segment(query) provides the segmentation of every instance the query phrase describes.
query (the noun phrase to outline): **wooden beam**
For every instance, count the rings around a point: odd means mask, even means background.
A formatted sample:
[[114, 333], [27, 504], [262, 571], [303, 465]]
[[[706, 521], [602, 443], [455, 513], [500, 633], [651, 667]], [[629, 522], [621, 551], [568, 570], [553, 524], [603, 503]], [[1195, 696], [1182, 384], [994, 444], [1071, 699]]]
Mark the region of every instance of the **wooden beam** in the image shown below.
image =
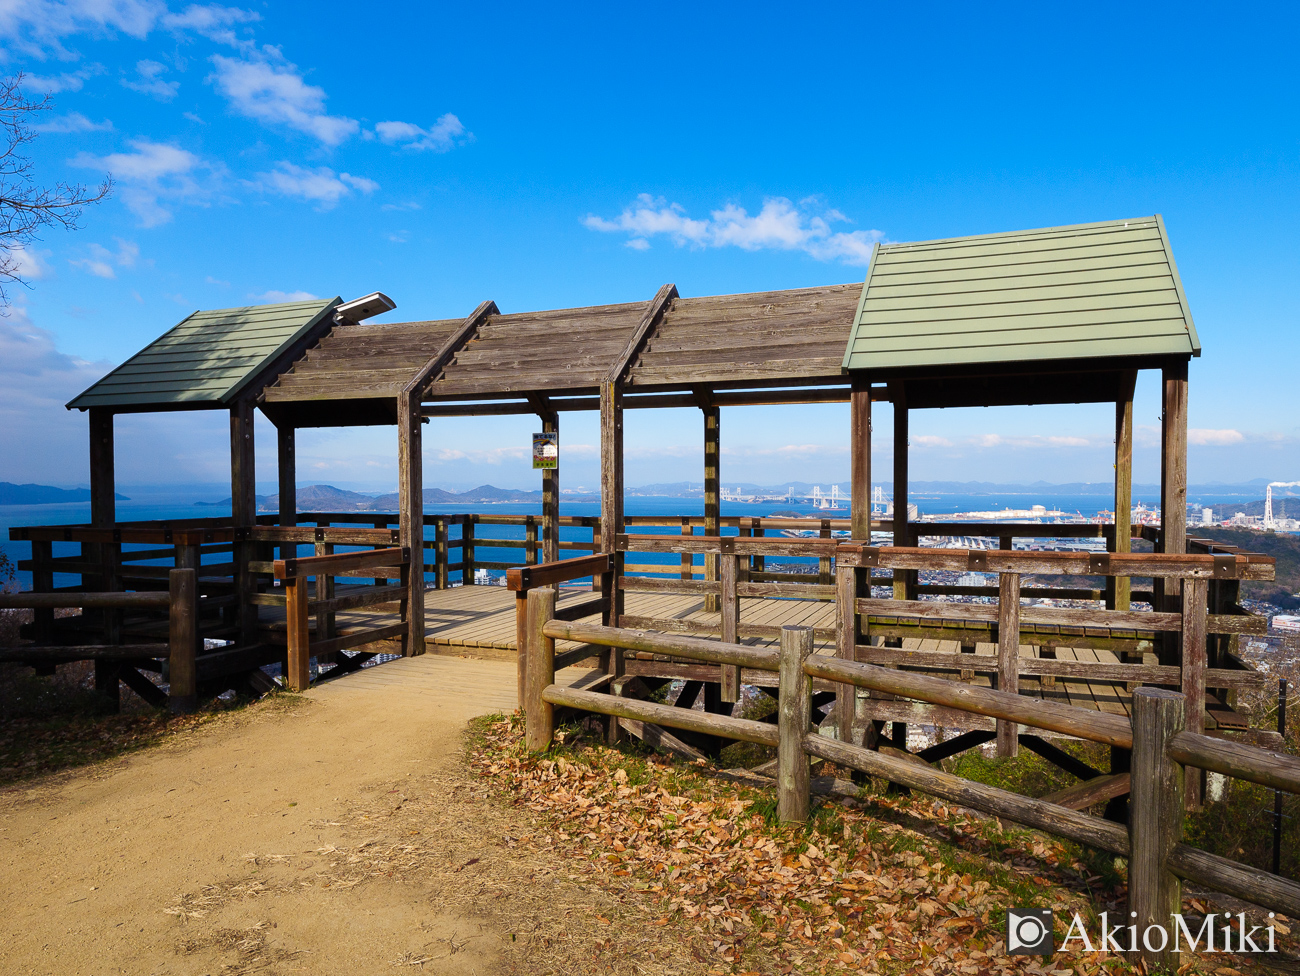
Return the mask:
[[630, 338], [623, 351], [611, 366], [606, 377], [620, 386], [633, 360], [644, 344], [646, 339], [663, 316], [674, 299], [679, 296], [674, 284], [669, 283], [662, 286], [648, 305], [636, 330]]
[[[894, 410], [893, 435], [893, 545], [897, 547], [909, 547], [913, 545], [908, 519], [909, 412], [905, 384], [899, 382], [890, 384]], [[894, 572], [894, 591], [896, 599], [909, 599], [917, 578], [917, 571]]]
[[[618, 550], [618, 536], [624, 532], [624, 474], [622, 388], [618, 379], [608, 376], [602, 381], [600, 391], [601, 417], [601, 485], [600, 535], [601, 552], [609, 556], [609, 569], [601, 576], [601, 587], [606, 597], [603, 623], [617, 626], [624, 612], [624, 592], [617, 582], [623, 574], [624, 553]], [[624, 673], [623, 649], [612, 646], [606, 656], [606, 673], [618, 678]], [[618, 723], [610, 722], [610, 738], [617, 739]]]
[[[1014, 573], [1001, 573], [999, 580], [1000, 589], [998, 612], [998, 690], [1012, 694], [1018, 694], [1020, 627], [1020, 576]], [[1001, 757], [1015, 757], [1018, 753], [1018, 729], [1016, 723], [999, 719], [997, 726], [997, 754]]]
[[[1122, 396], [1116, 403], [1115, 466], [1115, 529], [1114, 538], [1109, 547], [1112, 552], [1131, 552], [1132, 471], [1133, 457], [1133, 400], [1137, 370], [1128, 370], [1122, 377]], [[1129, 610], [1131, 602], [1131, 579], [1119, 576], [1113, 580], [1113, 599], [1109, 601], [1111, 609]]]
[[112, 527], [115, 522], [115, 463], [114, 440], [114, 416], [112, 411], [106, 408], [93, 407], [89, 411], [90, 441], [90, 466], [91, 522], [96, 527]]
[[[778, 389], [725, 391], [715, 389], [714, 400], [720, 406], [788, 405], [822, 403], [844, 403], [850, 401], [850, 389], [841, 385], [816, 389]], [[530, 402], [509, 399], [501, 402], [460, 402], [449, 400], [424, 404], [423, 416], [477, 416], [522, 415], [537, 412]], [[624, 409], [657, 409], [695, 406], [697, 402], [693, 393], [637, 393], [624, 396]], [[599, 410], [599, 395], [555, 398], [550, 401], [554, 409], [561, 412]], [[884, 387], [877, 386], [870, 394], [874, 401], [888, 401], [888, 395]]]
[[870, 543], [871, 487], [871, 406], [872, 399], [870, 382], [866, 377], [856, 376], [853, 381], [850, 403], [851, 415], [850, 444], [851, 466], [851, 537], [866, 544]]
[[403, 388], [402, 393], [411, 396], [417, 406], [439, 372], [459, 349], [469, 340], [483, 323], [491, 316], [500, 313], [495, 303], [489, 300], [480, 304], [434, 355]]
[[407, 628], [404, 643], [404, 656], [423, 655], [425, 648], [423, 548], [424, 528], [422, 473], [422, 421], [419, 398], [415, 393], [403, 392], [397, 399], [399, 443], [398, 461], [399, 471], [399, 528], [401, 545], [411, 551], [412, 559], [408, 576], [409, 592], [405, 609]]

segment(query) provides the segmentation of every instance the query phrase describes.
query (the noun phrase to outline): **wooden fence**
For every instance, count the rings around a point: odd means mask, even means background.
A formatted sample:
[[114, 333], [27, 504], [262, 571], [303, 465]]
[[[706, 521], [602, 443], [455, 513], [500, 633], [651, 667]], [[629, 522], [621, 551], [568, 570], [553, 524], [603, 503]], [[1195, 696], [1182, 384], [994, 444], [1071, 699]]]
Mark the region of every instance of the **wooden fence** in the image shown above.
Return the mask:
[[[783, 627], [779, 650], [556, 620], [554, 590], [540, 587], [527, 593], [527, 746], [536, 752], [551, 746], [557, 706], [668, 728], [685, 729], [777, 748], [778, 816], [789, 823], [806, 821], [810, 807], [810, 762], [815, 756], [967, 807], [1129, 858], [1129, 905], [1142, 932], [1181, 911], [1180, 879], [1189, 880], [1294, 917], [1300, 913], [1300, 884], [1185, 845], [1182, 840], [1186, 767], [1214, 771], [1294, 793], [1300, 792], [1300, 759], [1278, 753], [1207, 737], [1184, 728], [1188, 707], [1184, 694], [1153, 687], [1134, 692], [1132, 719], [1027, 698], [1006, 690], [986, 689], [813, 653], [814, 635], [808, 627]], [[1065, 806], [962, 779], [917, 761], [819, 735], [811, 722], [814, 680], [914, 698], [998, 720], [1095, 741], [1132, 752], [1130, 813], [1128, 828]], [[643, 647], [720, 666], [774, 672], [779, 690], [778, 722], [771, 724], [560, 686], [554, 682], [556, 639], [613, 647]], [[1176, 943], [1165, 941], [1160, 950], [1142, 949], [1148, 968], [1178, 966]]]
[[[199, 593], [194, 569], [170, 569], [167, 574], [167, 592], [77, 592], [0, 594], [0, 609], [33, 609], [39, 620], [61, 608], [110, 611], [166, 610], [168, 617], [167, 643], [101, 644], [31, 644], [0, 648], [0, 660], [21, 662], [43, 670], [61, 663], [88, 660], [96, 662], [96, 687], [116, 705], [119, 679], [153, 706], [168, 706], [175, 712], [192, 712], [197, 706], [197, 669]], [[160, 670], [159, 661], [166, 662], [169, 690], [166, 695], [140, 670]]]

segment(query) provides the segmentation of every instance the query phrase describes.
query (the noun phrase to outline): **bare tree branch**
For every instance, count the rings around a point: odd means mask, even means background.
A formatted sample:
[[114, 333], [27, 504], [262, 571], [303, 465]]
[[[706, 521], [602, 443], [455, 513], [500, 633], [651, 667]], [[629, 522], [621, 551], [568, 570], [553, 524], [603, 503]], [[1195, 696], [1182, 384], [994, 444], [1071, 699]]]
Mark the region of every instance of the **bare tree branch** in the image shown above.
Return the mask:
[[42, 228], [56, 225], [68, 230], [76, 229], [83, 207], [103, 201], [112, 191], [112, 181], [108, 178], [93, 192], [83, 185], [58, 182], [48, 186], [38, 185], [30, 159], [23, 148], [37, 137], [30, 124], [34, 116], [53, 107], [48, 95], [32, 100], [22, 92], [23, 73], [15, 77], [0, 80], [0, 309], [10, 305], [9, 285], [25, 284], [18, 253], [36, 240]]

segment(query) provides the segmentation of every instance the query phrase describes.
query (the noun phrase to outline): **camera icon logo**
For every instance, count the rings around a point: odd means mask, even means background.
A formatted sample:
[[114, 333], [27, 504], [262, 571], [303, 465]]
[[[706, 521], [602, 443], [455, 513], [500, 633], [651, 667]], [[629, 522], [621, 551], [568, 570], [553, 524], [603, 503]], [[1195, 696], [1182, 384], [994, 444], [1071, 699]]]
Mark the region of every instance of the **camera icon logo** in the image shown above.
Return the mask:
[[1053, 916], [1050, 909], [1010, 909], [1007, 914], [1007, 929], [1006, 942], [1008, 955], [1053, 955], [1054, 949]]

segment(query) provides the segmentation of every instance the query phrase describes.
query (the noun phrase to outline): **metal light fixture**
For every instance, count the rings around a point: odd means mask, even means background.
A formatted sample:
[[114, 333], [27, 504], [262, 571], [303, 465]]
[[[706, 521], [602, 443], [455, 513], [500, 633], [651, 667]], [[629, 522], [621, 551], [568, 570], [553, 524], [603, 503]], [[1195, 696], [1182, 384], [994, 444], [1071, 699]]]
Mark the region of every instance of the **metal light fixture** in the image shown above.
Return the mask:
[[343, 304], [337, 307], [334, 314], [335, 323], [339, 325], [354, 324], [396, 308], [396, 303], [383, 293], [377, 292]]

